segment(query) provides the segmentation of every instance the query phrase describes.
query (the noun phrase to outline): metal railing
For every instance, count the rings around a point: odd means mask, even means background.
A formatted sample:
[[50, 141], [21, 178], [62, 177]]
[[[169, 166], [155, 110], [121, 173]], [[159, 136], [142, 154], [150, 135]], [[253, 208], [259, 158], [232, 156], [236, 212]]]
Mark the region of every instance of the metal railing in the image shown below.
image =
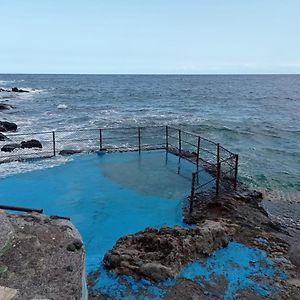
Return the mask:
[[136, 151], [165, 149], [165, 150], [174, 154], [195, 164], [196, 170], [191, 177], [192, 181], [191, 192], [189, 199], [189, 212], [192, 213], [195, 201], [209, 193], [210, 196], [218, 197], [222, 191], [230, 189], [236, 189], [237, 185], [238, 161], [238, 156], [217, 143], [196, 134], [177, 128], [170, 126], [157, 126], [153, 127], [106, 128], [86, 129], [62, 130], [40, 132], [36, 132], [23, 134], [19, 133], [5, 133], [7, 140], [1, 142], [0, 163], [37, 158], [42, 158], [53, 157], [60, 154], [83, 152], [110, 151]]

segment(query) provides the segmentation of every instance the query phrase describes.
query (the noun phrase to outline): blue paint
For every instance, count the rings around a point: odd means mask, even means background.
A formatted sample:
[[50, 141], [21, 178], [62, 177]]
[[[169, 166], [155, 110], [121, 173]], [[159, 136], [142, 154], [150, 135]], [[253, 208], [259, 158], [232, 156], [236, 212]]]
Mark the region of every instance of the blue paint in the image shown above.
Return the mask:
[[[211, 284], [217, 284], [214, 280], [214, 276], [224, 276], [228, 284], [227, 288], [223, 296], [226, 299], [232, 299], [237, 292], [244, 289], [250, 290], [261, 296], [266, 297], [277, 290], [272, 285], [263, 281], [265, 279], [268, 278], [272, 280], [273, 277], [278, 277], [283, 280], [287, 280], [287, 274], [278, 269], [272, 260], [268, 258], [266, 252], [255, 248], [251, 248], [234, 241], [229, 243], [227, 247], [217, 250], [207, 259], [203, 262], [198, 261], [188, 264], [180, 273], [179, 278], [189, 279], [197, 282], [203, 286], [203, 280], [207, 281]], [[262, 281], [254, 281], [249, 277], [254, 276]]]

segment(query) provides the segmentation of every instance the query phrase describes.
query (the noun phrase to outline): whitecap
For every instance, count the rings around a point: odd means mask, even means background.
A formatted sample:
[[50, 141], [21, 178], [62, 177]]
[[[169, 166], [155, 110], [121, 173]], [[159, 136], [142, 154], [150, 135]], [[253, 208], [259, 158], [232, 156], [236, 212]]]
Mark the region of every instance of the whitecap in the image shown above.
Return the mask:
[[68, 106], [65, 104], [60, 104], [56, 107], [59, 109], [66, 109]]

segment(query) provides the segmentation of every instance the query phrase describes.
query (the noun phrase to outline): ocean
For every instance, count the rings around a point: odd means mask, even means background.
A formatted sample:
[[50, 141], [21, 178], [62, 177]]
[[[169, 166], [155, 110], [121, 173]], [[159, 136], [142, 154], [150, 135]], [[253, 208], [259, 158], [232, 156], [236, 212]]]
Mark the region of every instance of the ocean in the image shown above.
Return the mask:
[[[31, 93], [16, 93], [0, 92], [0, 103], [14, 105], [14, 109], [0, 111], [0, 121], [15, 122], [18, 126], [18, 131], [22, 133], [61, 129], [173, 125], [199, 134], [220, 143], [231, 151], [240, 155], [239, 179], [255, 188], [265, 188], [284, 191], [300, 191], [300, 75], [44, 75], [0, 74], [0, 88], [9, 89], [16, 87], [28, 90]], [[0, 167], [1, 176], [6, 176], [8, 168], [4, 163]], [[13, 168], [18, 171], [24, 170], [21, 163], [13, 163]], [[43, 166], [48, 166], [46, 161]]]

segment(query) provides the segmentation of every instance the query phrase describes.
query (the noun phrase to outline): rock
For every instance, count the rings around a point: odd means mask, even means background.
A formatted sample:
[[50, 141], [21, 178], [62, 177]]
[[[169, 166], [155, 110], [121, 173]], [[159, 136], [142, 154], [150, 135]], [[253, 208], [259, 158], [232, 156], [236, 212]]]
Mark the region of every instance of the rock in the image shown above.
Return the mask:
[[0, 141], [4, 141], [9, 139], [4, 135], [5, 134], [0, 133]]
[[159, 263], [145, 263], [139, 268], [139, 272], [145, 277], [157, 282], [163, 280], [167, 278], [171, 278], [175, 276], [171, 268], [165, 266]]
[[12, 92], [23, 93], [29, 93], [29, 91], [21, 89], [16, 88], [18, 87], [13, 87], [12, 90]]
[[82, 248], [83, 244], [81, 240], [77, 239], [75, 240], [71, 243], [67, 245], [67, 250], [73, 252], [76, 250], [78, 250]]
[[81, 150], [61, 150], [59, 153], [59, 155], [71, 155], [75, 154], [80, 153], [83, 151]]
[[138, 278], [146, 278], [154, 281], [158, 281], [169, 278], [174, 278], [184, 264], [195, 259], [209, 255], [219, 247], [223, 247], [227, 244], [234, 229], [227, 224], [221, 222], [205, 221], [200, 227], [196, 226], [192, 228], [184, 228], [179, 226], [171, 227], [164, 227], [159, 230], [152, 228], [148, 228], [135, 234], [125, 236], [119, 239], [113, 249], [107, 252], [104, 258], [104, 267], [120, 275], [129, 275]]
[[21, 142], [21, 148], [42, 148], [42, 145], [40, 141], [33, 139], [32, 140], [24, 141]]
[[4, 121], [0, 121], [0, 132], [15, 131], [17, 130], [17, 125], [15, 123]]
[[0, 103], [0, 111], [3, 110], [8, 110], [14, 108], [14, 106], [8, 104]]
[[0, 88], [0, 92], [12, 92], [10, 90], [6, 90], [2, 88]]
[[20, 144], [6, 144], [8, 145], [4, 145], [1, 149], [1, 151], [6, 152], [11, 152], [16, 149], [19, 148], [21, 148]]
[[291, 245], [289, 252], [289, 256], [290, 260], [294, 265], [299, 266], [300, 266], [300, 242], [296, 243], [295, 243]]

